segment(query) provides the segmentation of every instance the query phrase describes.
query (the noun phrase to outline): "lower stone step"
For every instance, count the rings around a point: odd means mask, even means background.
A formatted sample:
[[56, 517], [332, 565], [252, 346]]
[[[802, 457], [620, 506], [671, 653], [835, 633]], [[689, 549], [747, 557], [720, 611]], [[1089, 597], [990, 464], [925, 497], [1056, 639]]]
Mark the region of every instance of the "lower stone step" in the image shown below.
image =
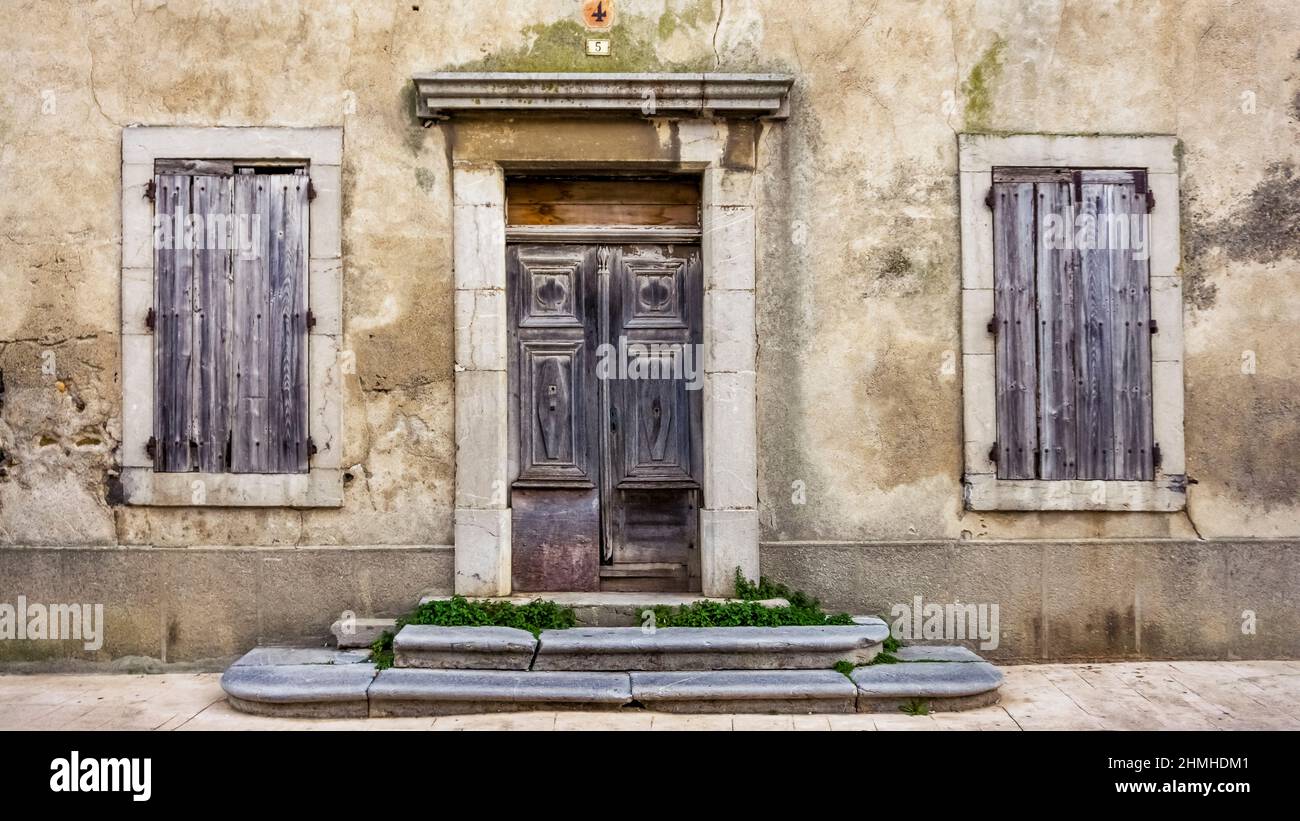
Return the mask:
[[542, 671], [567, 670], [596, 671], [675, 671], [805, 669], [827, 670], [843, 659], [860, 665], [873, 659], [889, 632], [886, 624], [878, 622], [843, 626], [663, 628], [651, 631], [638, 628], [587, 628], [542, 631], [532, 669]]
[[[1003, 677], [997, 668], [971, 653], [973, 660], [953, 661], [904, 661], [893, 664], [881, 664], [855, 669], [851, 676], [858, 689], [858, 712], [896, 712], [900, 710], [950, 711], [971, 709], [995, 704], [999, 698], [998, 690]], [[945, 650], [957, 650], [965, 648], [941, 648]]]
[[244, 712], [281, 716], [324, 717], [407, 716], [547, 710], [603, 710], [633, 707], [679, 713], [786, 713], [917, 712], [969, 709], [996, 703], [1002, 673], [971, 652], [955, 647], [909, 647], [897, 652], [900, 662], [859, 667], [848, 677], [834, 670], [572, 671], [477, 670], [393, 668], [379, 672], [358, 653], [317, 648], [257, 648], [231, 666], [221, 679], [232, 706]]
[[369, 713], [368, 691], [376, 673], [374, 665], [367, 663], [337, 664], [319, 663], [297, 664], [241, 664], [237, 662], [222, 675], [221, 684], [232, 707], [247, 713], [276, 716], [343, 718], [366, 717]]
[[632, 699], [650, 710], [678, 713], [764, 713], [779, 714], [854, 713], [856, 704], [857, 689], [847, 677], [833, 670], [728, 670], [689, 673], [631, 672]]
[[530, 710], [593, 710], [616, 709], [628, 704], [632, 698], [628, 673], [553, 672], [547, 673], [492, 670], [431, 670], [390, 668], [379, 673], [369, 690], [371, 716], [416, 716], [525, 711]]

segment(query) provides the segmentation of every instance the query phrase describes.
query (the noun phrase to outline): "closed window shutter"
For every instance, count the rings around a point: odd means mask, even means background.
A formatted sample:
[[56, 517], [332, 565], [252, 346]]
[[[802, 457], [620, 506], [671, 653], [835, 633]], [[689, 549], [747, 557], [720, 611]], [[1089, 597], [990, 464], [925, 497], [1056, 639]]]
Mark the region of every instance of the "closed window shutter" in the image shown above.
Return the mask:
[[157, 471], [182, 472], [195, 470], [193, 375], [194, 371], [193, 251], [186, 239], [192, 223], [192, 177], [184, 174], [157, 174], [155, 178], [155, 226], [154, 249], [155, 289], [155, 325], [154, 466]]
[[1081, 364], [1079, 381], [1085, 393], [1080, 406], [1079, 437], [1081, 454], [1078, 479], [1149, 480], [1153, 478], [1149, 267], [1146, 253], [1136, 254], [1136, 248], [1149, 249], [1145, 220], [1145, 175], [1124, 171], [1079, 172], [1083, 214], [1096, 220], [1096, 246], [1079, 248], [1082, 275], [1080, 316], [1086, 324], [1086, 358]]
[[[1039, 228], [1036, 254], [1037, 346], [1039, 369], [1040, 478], [1054, 480], [1075, 479], [1077, 468], [1076, 354], [1078, 349], [1075, 312], [1078, 259], [1062, 242], [1045, 241], [1046, 232]], [[1074, 213], [1073, 188], [1068, 178], [1035, 183], [1037, 224], [1044, 227], [1051, 216], [1068, 231]]]
[[236, 174], [234, 188], [237, 213], [252, 215], [254, 249], [235, 255], [234, 346], [235, 399], [233, 413], [232, 471], [252, 473], [286, 473], [307, 471], [308, 447], [306, 428], [306, 321], [308, 176], [297, 174]]
[[1045, 169], [998, 169], [993, 190], [994, 223], [997, 409], [997, 466], [999, 478], [1150, 480], [1154, 475], [1151, 392], [1149, 267], [1144, 250], [1150, 247], [1145, 225], [1145, 180], [1142, 172]]
[[183, 232], [169, 245], [155, 242], [156, 299], [155, 470], [173, 472], [294, 473], [308, 470], [306, 362], [307, 215], [308, 176], [291, 174], [159, 174], [155, 176], [157, 214], [182, 228], [193, 213], [193, 242], [187, 243]]
[[1037, 363], [1035, 333], [1035, 220], [1034, 183], [1007, 182], [995, 185], [994, 196], [995, 313], [996, 327], [995, 363], [997, 377], [996, 404], [998, 478], [1009, 479], [1034, 478], [1038, 441], [1037, 418]]

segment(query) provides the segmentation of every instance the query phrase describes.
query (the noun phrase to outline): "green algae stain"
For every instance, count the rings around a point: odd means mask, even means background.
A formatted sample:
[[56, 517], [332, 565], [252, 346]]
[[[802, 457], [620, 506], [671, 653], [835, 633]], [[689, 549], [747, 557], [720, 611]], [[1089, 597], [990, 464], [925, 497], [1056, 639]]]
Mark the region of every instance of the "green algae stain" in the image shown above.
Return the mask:
[[[658, 28], [647, 19], [632, 17], [617, 25], [608, 33], [591, 33], [575, 20], [564, 20], [549, 24], [535, 24], [522, 29], [524, 44], [455, 67], [459, 70], [476, 71], [548, 72], [629, 72], [703, 70], [709, 66], [709, 61], [702, 55], [696, 63], [666, 63], [657, 56], [651, 38], [645, 34]], [[586, 39], [607, 38], [611, 40], [611, 55], [601, 57], [589, 56], [585, 53]]]
[[692, 28], [705, 24], [712, 24], [716, 21], [717, 13], [713, 0], [696, 0], [677, 13], [667, 6], [658, 21], [658, 31], [660, 39], [668, 39], [680, 27]]
[[967, 78], [962, 84], [961, 89], [965, 104], [965, 125], [967, 130], [977, 131], [987, 129], [992, 107], [992, 87], [1002, 73], [1002, 58], [1006, 43], [1005, 39], [999, 36], [970, 71]]

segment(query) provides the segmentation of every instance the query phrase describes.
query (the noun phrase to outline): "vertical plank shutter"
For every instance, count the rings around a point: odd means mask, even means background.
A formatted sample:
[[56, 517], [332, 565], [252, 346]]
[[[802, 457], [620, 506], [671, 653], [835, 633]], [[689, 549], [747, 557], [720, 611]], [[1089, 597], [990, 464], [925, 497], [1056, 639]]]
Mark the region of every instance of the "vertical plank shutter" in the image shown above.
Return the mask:
[[306, 472], [307, 468], [305, 347], [306, 323], [307, 176], [291, 174], [239, 174], [233, 179], [237, 212], [249, 215], [252, 249], [235, 257], [234, 344], [235, 401], [233, 408], [232, 471], [252, 473]]
[[1035, 477], [1035, 457], [1038, 445], [1037, 418], [1037, 360], [1035, 349], [1034, 271], [1035, 267], [1034, 184], [1009, 182], [995, 184], [994, 199], [995, 315], [998, 326], [995, 346], [997, 455], [998, 478], [1019, 479]]
[[191, 190], [195, 214], [202, 222], [203, 241], [194, 251], [194, 335], [196, 356], [192, 389], [197, 470], [204, 472], [226, 472], [229, 468], [227, 457], [230, 417], [230, 376], [227, 364], [230, 356], [231, 261], [233, 242], [232, 180], [228, 175], [192, 176]]
[[1068, 171], [1056, 169], [998, 169], [993, 178], [997, 401], [997, 465], [999, 478], [1150, 480], [1154, 477], [1151, 386], [1149, 244], [1145, 219], [1145, 174], [1139, 171]]
[[1068, 180], [1036, 182], [1038, 238], [1036, 264], [1037, 341], [1039, 382], [1040, 478], [1054, 480], [1075, 478], [1077, 467], [1076, 401], [1076, 372], [1075, 288], [1077, 260], [1065, 235], [1073, 230], [1074, 214], [1073, 187]]
[[192, 250], [185, 237], [191, 226], [191, 177], [179, 174], [156, 174], [155, 179], [155, 223], [154, 246], [155, 288], [155, 323], [154, 468], [159, 471], [191, 471], [195, 464], [191, 443], [194, 435], [192, 412], [193, 403], [191, 384], [194, 364], [192, 299], [193, 275]]
[[308, 177], [304, 174], [165, 173], [155, 175], [157, 222], [155, 249], [156, 311], [155, 470], [171, 472], [293, 473], [308, 470], [306, 365], [307, 205]]

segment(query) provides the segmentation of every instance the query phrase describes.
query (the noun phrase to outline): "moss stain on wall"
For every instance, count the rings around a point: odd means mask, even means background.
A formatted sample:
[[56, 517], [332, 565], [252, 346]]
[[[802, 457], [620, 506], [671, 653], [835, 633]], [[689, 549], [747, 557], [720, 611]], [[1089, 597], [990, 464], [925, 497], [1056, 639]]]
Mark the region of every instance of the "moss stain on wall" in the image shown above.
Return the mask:
[[1003, 54], [1006, 46], [1006, 40], [1000, 34], [987, 49], [969, 73], [961, 88], [965, 104], [965, 126], [968, 131], [985, 131], [989, 125], [992, 106], [992, 87], [1001, 75]]

